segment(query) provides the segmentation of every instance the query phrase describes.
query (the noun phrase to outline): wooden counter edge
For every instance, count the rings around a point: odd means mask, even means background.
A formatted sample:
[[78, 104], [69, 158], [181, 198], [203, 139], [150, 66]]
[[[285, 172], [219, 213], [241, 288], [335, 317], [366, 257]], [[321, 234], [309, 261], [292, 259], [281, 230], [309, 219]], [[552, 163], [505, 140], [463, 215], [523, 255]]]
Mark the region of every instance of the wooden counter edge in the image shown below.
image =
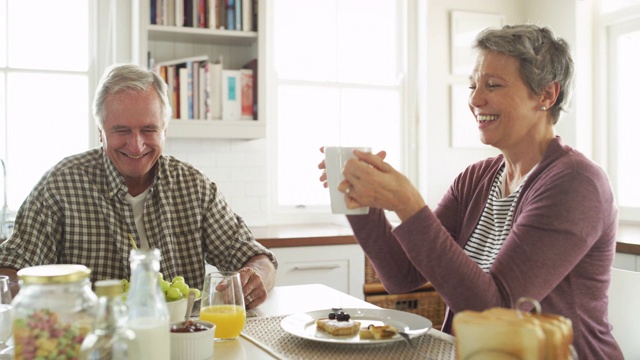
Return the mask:
[[358, 244], [354, 236], [309, 236], [311, 237], [288, 238], [260, 238], [256, 239], [259, 243], [268, 248], [290, 247], [311, 246], [340, 245], [345, 245]]

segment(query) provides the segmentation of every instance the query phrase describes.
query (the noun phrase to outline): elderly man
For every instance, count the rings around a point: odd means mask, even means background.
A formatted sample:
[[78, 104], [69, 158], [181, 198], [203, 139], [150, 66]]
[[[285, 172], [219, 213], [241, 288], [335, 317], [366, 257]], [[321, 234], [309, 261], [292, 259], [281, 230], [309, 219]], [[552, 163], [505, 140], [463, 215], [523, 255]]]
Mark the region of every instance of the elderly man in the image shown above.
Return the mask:
[[[168, 278], [183, 276], [188, 284], [197, 288], [203, 284], [206, 262], [222, 270], [240, 270], [247, 307], [252, 309], [265, 301], [268, 290], [274, 285], [277, 262], [272, 253], [257, 242], [243, 220], [231, 210], [215, 184], [193, 166], [162, 154], [171, 108], [167, 95], [167, 86], [157, 74], [133, 64], [117, 64], [106, 70], [96, 91], [93, 108], [102, 147], [69, 157], [60, 162], [44, 175], [18, 211], [12, 238], [0, 245], [0, 274], [8, 274], [15, 283], [17, 270], [26, 267], [45, 264], [66, 263], [82, 264], [92, 269], [92, 280], [129, 277], [129, 253], [132, 247], [130, 236], [140, 248], [154, 247], [161, 250], [160, 271]], [[18, 290], [14, 283], [13, 292]]]

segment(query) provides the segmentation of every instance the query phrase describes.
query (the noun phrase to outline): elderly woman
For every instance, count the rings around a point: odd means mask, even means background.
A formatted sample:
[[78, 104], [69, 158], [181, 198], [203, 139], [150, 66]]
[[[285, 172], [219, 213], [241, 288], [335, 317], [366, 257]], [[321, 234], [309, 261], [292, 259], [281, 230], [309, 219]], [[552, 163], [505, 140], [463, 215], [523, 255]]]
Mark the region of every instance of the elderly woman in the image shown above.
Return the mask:
[[[609, 181], [603, 170], [554, 134], [554, 127], [564, 106], [568, 103], [573, 74], [573, 64], [567, 43], [555, 38], [551, 30], [533, 25], [517, 25], [483, 31], [476, 39], [477, 61], [470, 79], [469, 107], [474, 116], [482, 142], [500, 149], [501, 155], [472, 164], [458, 176], [435, 209], [430, 209], [418, 191], [407, 178], [384, 162], [385, 152], [374, 154], [355, 151], [358, 160], [349, 160], [344, 169], [345, 181], [339, 185], [349, 208], [372, 206], [368, 215], [347, 216], [354, 233], [387, 290], [392, 293], [408, 292], [429, 281], [449, 305], [443, 331], [451, 332], [453, 314], [465, 310], [482, 310], [494, 307], [514, 307], [520, 297], [530, 297], [538, 300], [544, 312], [563, 315], [573, 322], [574, 346], [581, 359], [621, 359], [622, 355], [611, 333], [607, 317], [607, 293], [615, 247], [617, 211]], [[381, 209], [394, 211], [402, 223], [393, 229]], [[319, 180], [327, 181], [324, 173]], [[318, 167], [324, 169], [324, 161]]]

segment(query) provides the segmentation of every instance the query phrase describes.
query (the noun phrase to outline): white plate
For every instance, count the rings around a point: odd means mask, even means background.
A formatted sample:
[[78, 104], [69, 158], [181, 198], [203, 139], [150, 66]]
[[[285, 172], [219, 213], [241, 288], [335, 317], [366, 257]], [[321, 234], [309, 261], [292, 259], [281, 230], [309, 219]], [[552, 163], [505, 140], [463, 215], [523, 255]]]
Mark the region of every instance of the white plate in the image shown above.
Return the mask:
[[[284, 318], [280, 324], [284, 330], [293, 335], [310, 340], [331, 343], [360, 344], [377, 344], [393, 342], [403, 340], [398, 334], [389, 339], [376, 340], [374, 339], [360, 339], [358, 334], [350, 336], [333, 336], [320, 330], [316, 330], [315, 319], [326, 318], [332, 310], [328, 309], [290, 315]], [[432, 322], [425, 318], [416, 314], [396, 310], [384, 309], [366, 309], [350, 308], [341, 310], [349, 315], [352, 320], [360, 322], [362, 327], [366, 327], [371, 324], [378, 326], [385, 324], [394, 326], [401, 331], [408, 333], [412, 338], [423, 334], [429, 330], [432, 326]]]

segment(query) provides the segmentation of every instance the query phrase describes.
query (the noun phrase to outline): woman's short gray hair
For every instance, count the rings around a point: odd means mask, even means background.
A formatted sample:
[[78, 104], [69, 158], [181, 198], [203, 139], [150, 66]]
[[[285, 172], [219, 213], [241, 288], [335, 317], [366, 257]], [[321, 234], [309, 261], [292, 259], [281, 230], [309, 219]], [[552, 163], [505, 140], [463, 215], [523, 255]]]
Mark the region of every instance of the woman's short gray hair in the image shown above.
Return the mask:
[[99, 128], [103, 130], [105, 115], [106, 117], [105, 103], [108, 95], [124, 91], [145, 91], [152, 85], [161, 100], [163, 123], [165, 129], [167, 128], [172, 112], [167, 93], [167, 85], [161, 77], [156, 73], [136, 64], [115, 64], [106, 69], [102, 77], [96, 90], [93, 105], [93, 112], [96, 123]]
[[524, 24], [526, 25], [507, 25], [500, 29], [490, 28], [483, 31], [477, 36], [473, 48], [482, 51], [492, 51], [510, 56], [518, 60], [520, 64], [520, 73], [523, 80], [534, 94], [540, 95], [546, 86], [556, 81], [560, 84], [560, 91], [554, 105], [550, 110], [554, 125], [558, 121], [561, 111], [566, 110], [570, 98], [573, 85], [574, 65], [570, 53], [570, 48], [567, 42], [560, 38], [556, 38], [552, 30], [547, 27], [540, 27], [536, 25]]

